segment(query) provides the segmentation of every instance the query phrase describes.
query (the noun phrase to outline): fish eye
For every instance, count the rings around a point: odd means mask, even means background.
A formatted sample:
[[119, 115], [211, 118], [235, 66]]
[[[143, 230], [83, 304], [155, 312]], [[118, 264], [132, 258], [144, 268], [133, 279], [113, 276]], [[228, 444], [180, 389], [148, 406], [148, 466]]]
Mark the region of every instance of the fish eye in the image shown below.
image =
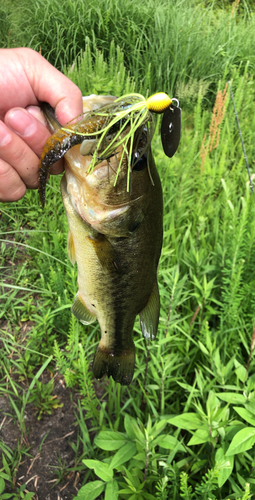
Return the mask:
[[147, 167], [147, 155], [145, 152], [141, 157], [138, 151], [132, 154], [132, 170], [135, 171], [141, 171], [145, 168]]

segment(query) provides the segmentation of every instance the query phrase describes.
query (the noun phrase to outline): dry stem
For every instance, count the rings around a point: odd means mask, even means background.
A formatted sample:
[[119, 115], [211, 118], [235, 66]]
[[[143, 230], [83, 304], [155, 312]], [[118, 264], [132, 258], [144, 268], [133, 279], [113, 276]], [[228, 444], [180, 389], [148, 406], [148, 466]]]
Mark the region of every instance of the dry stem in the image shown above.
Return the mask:
[[200, 154], [202, 162], [201, 163], [201, 173], [203, 173], [205, 160], [208, 154], [214, 149], [216, 149], [219, 143], [220, 133], [220, 126], [223, 120], [225, 112], [225, 104], [227, 96], [227, 92], [228, 84], [226, 83], [223, 93], [220, 89], [217, 93], [212, 116], [209, 132], [209, 138], [206, 144], [206, 134], [204, 135], [200, 150]]
[[252, 354], [255, 347], [255, 327], [254, 325], [253, 332], [251, 340], [251, 348], [249, 357], [247, 363], [246, 368], [247, 373], [248, 371], [251, 359]]

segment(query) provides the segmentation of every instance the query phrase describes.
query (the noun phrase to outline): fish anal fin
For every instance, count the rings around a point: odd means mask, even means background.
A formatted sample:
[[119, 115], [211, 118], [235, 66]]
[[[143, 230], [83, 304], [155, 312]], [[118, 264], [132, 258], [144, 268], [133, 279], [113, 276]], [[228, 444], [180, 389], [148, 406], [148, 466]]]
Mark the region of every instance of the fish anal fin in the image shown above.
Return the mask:
[[75, 250], [73, 237], [70, 229], [68, 233], [67, 244], [67, 249], [70, 262], [74, 265], [76, 260]]
[[104, 235], [99, 233], [95, 238], [91, 236], [88, 237], [90, 241], [94, 248], [96, 254], [101, 264], [102, 268], [108, 271], [120, 273], [120, 266], [115, 250], [111, 244]]
[[114, 380], [122, 385], [129, 385], [132, 380], [134, 372], [135, 360], [135, 349], [134, 345], [129, 349], [125, 350], [121, 353], [115, 354], [114, 351], [101, 349], [100, 344], [97, 349], [93, 363], [93, 373], [95, 378], [99, 379], [106, 374], [109, 378], [111, 375]]
[[91, 313], [84, 304], [78, 292], [75, 297], [71, 310], [75, 317], [82, 323], [87, 325], [92, 323], [96, 320], [96, 316]]
[[140, 323], [142, 331], [144, 338], [149, 339], [154, 339], [156, 336], [158, 325], [159, 320], [160, 304], [160, 300], [158, 286], [157, 279], [156, 279], [149, 299], [145, 307], [139, 314]]

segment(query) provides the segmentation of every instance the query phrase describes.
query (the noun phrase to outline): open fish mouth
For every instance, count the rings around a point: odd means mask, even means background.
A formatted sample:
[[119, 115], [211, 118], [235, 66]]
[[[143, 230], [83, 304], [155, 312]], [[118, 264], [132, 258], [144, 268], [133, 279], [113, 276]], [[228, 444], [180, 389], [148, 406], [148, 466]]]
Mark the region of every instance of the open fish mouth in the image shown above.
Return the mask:
[[[130, 384], [133, 378], [135, 363], [135, 349], [133, 339], [133, 325], [138, 314], [144, 338], [155, 339], [159, 322], [160, 300], [157, 279], [157, 269], [162, 246], [163, 226], [163, 204], [161, 184], [151, 151], [151, 142], [154, 130], [153, 112], [164, 112], [164, 140], [166, 141], [172, 129], [168, 121], [174, 122], [173, 115], [178, 120], [178, 112], [171, 107], [172, 102], [167, 95], [162, 93], [147, 99], [137, 93], [118, 98], [97, 96], [97, 109], [93, 109], [93, 97], [86, 99], [87, 111], [81, 119], [62, 127], [56, 120], [53, 109], [47, 104], [42, 104], [42, 108], [53, 134], [47, 141], [41, 157], [39, 194], [43, 206], [45, 202], [46, 181], [51, 164], [65, 156], [66, 170], [61, 182], [61, 193], [69, 225], [68, 244], [68, 255], [73, 264], [77, 261], [78, 275], [78, 290], [72, 306], [72, 312], [78, 320], [87, 325], [98, 319], [101, 330], [101, 339], [94, 358], [93, 371], [96, 378], [100, 378], [104, 375], [112, 376], [115, 381], [125, 385]], [[171, 148], [167, 145], [166, 150], [172, 153], [175, 146]]]

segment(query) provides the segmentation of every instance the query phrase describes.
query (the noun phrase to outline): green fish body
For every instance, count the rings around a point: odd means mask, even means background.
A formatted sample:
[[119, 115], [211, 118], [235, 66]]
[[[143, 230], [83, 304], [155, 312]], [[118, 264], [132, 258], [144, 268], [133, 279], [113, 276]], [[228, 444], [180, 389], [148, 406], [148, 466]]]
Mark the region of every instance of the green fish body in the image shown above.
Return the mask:
[[[132, 189], [127, 193], [127, 173], [128, 165], [124, 158], [117, 179], [116, 175], [122, 148], [109, 158], [103, 159], [91, 173], [87, 174], [96, 140], [92, 137], [81, 144], [76, 144], [65, 153], [65, 174], [61, 182], [61, 191], [69, 226], [68, 245], [68, 252], [71, 263], [77, 262], [78, 272], [78, 291], [72, 307], [73, 314], [84, 324], [89, 324], [97, 319], [101, 329], [101, 339], [94, 358], [93, 371], [96, 378], [101, 378], [104, 374], [111, 375], [115, 381], [128, 385], [132, 380], [135, 361], [135, 350], [133, 340], [133, 329], [135, 318], [139, 314], [143, 335], [147, 338], [154, 338], [157, 332], [160, 304], [157, 280], [157, 270], [162, 244], [163, 225], [162, 221], [163, 207], [161, 184], [150, 149], [135, 163], [131, 173]], [[60, 126], [49, 108], [42, 107], [48, 122], [55, 132], [46, 144], [42, 159], [62, 140]], [[91, 97], [84, 100], [84, 111], [111, 101], [115, 98], [102, 96]], [[134, 157], [139, 150], [143, 152], [146, 141], [146, 130], [142, 130], [132, 144]], [[83, 119], [83, 127], [86, 127], [86, 115]]]

